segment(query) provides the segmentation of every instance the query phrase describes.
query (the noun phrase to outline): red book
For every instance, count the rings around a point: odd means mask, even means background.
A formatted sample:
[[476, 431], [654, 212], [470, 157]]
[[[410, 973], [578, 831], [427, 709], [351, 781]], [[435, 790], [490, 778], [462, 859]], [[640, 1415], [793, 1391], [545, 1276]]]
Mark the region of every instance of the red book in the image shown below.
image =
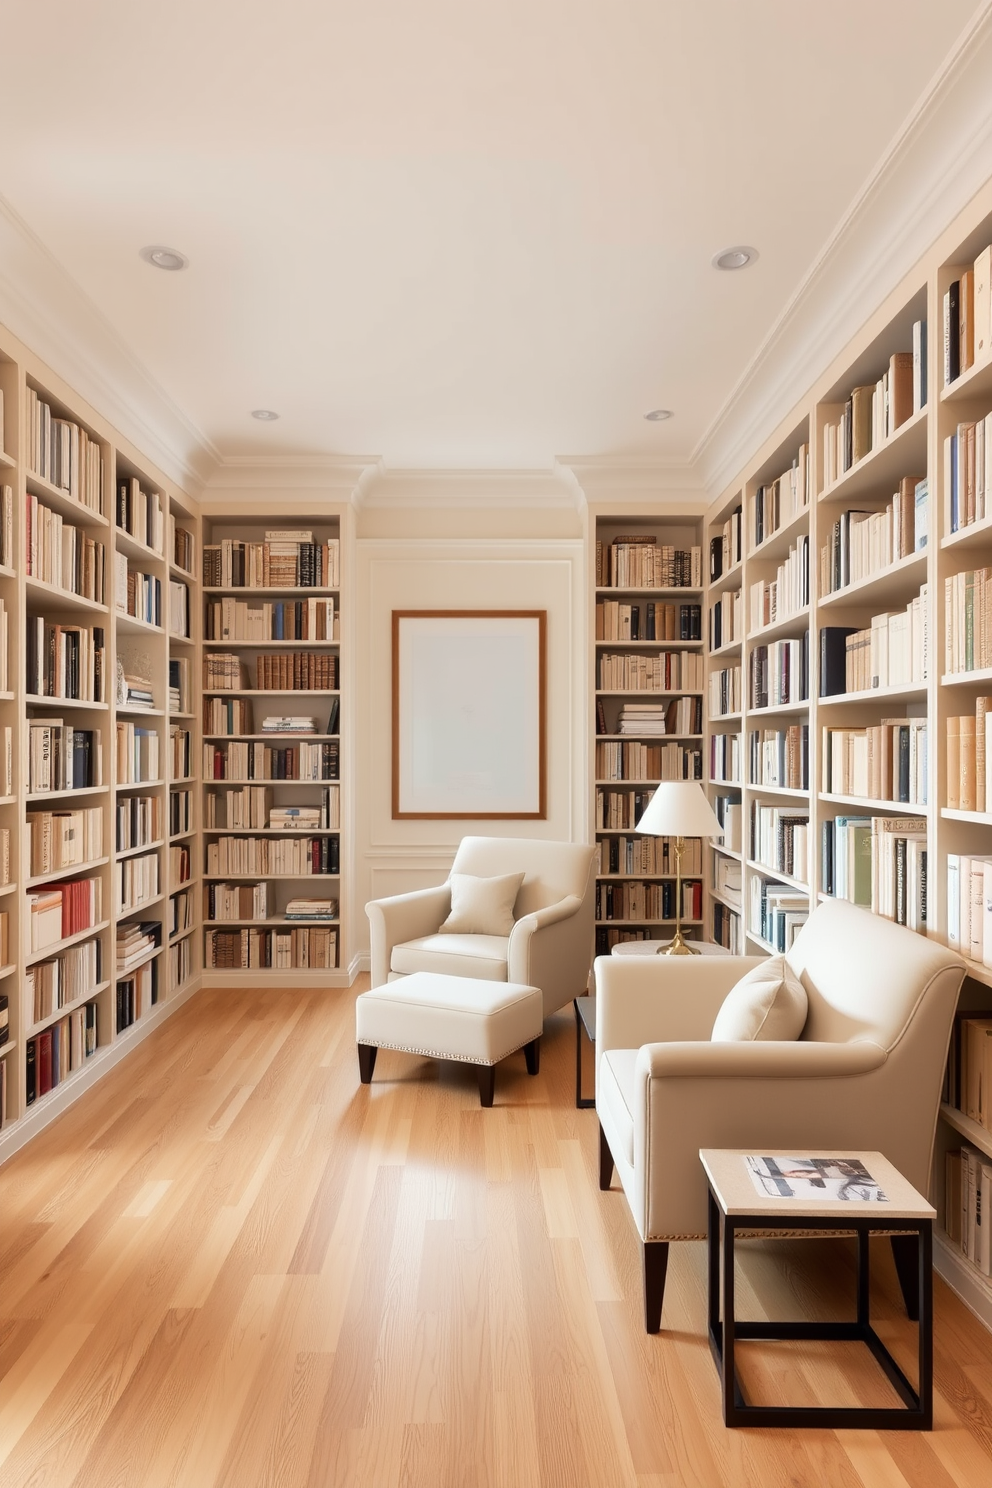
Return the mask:
[[52, 1033], [50, 1029], [40, 1034], [37, 1039], [37, 1067], [38, 1093], [43, 1096], [52, 1089]]

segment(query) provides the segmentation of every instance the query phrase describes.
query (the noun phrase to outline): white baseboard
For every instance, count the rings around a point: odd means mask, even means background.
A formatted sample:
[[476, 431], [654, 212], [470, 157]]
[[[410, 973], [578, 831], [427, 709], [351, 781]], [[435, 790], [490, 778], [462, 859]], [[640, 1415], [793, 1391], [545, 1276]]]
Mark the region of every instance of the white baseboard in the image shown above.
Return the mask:
[[992, 1331], [992, 1281], [984, 1277], [964, 1256], [958, 1248], [939, 1233], [934, 1234], [934, 1269], [988, 1330]]

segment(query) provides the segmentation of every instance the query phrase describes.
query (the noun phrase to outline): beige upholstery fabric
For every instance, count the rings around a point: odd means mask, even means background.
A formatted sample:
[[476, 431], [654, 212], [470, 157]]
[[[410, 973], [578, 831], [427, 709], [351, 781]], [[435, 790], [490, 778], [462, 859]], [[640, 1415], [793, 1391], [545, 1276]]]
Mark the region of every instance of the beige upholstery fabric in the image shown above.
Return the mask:
[[[542, 988], [545, 1016], [564, 1006], [585, 989], [592, 960], [594, 926], [595, 850], [590, 845], [515, 838], [465, 837], [456, 854], [451, 872], [487, 879], [524, 872], [514, 907], [516, 918], [502, 954], [501, 980]], [[481, 937], [478, 947], [468, 945], [475, 937], [438, 933], [451, 908], [451, 887], [447, 882], [439, 887], [370, 902], [366, 907], [371, 929], [372, 983], [376, 988], [419, 970], [441, 971], [445, 954], [455, 958], [448, 966], [459, 973], [496, 981], [492, 937]]]
[[711, 1042], [794, 1040], [800, 1038], [807, 1015], [808, 998], [801, 982], [783, 956], [773, 956], [760, 966], [749, 971], [732, 988], [720, 1008], [711, 1035]]
[[359, 995], [356, 1000], [356, 1042], [434, 1057], [491, 1065], [542, 1035], [543, 1003], [539, 988], [463, 977], [417, 973]]
[[[597, 995], [597, 1113], [642, 1241], [706, 1234], [706, 1186], [697, 1152], [704, 1146], [880, 1149], [920, 1192], [927, 1193], [941, 1084], [954, 1011], [964, 972], [963, 962], [945, 947], [846, 903], [829, 900], [817, 906], [787, 957], [806, 989], [809, 1007], [802, 1038], [795, 1042], [711, 1043], [715, 1019], [728, 991], [760, 958], [599, 958], [595, 964]], [[624, 1126], [624, 1109], [631, 1111], [633, 1144]], [[618, 1051], [637, 1051], [634, 1060], [618, 1058]]]
[[514, 921], [514, 904], [524, 877], [523, 872], [487, 878], [452, 872], [448, 880], [451, 893], [451, 912], [438, 928], [441, 934], [475, 935], [508, 937], [512, 930]]

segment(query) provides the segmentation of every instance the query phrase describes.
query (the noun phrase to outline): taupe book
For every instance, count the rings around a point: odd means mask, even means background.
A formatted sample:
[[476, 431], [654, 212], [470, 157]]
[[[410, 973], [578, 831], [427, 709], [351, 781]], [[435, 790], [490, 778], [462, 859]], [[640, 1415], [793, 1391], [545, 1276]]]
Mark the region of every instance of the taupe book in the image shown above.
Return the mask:
[[948, 809], [960, 810], [960, 762], [961, 718], [957, 716], [948, 716], [946, 723], [947, 738], [946, 761], [946, 793]]
[[963, 715], [957, 720], [960, 730], [959, 754], [960, 776], [959, 809], [963, 811], [976, 811], [976, 719], [969, 715]]
[[981, 696], [976, 699], [976, 723], [975, 730], [976, 752], [976, 811], [984, 813], [987, 809], [987, 791], [986, 780], [987, 758], [986, 719], [992, 705], [992, 697]]
[[855, 464], [870, 452], [872, 445], [872, 402], [875, 391], [875, 385], [855, 387], [851, 395], [852, 419], [852, 463]]
[[913, 387], [913, 352], [898, 352], [891, 355], [889, 367], [889, 431], [893, 432], [913, 415], [914, 408]]
[[959, 336], [960, 358], [959, 375], [965, 372], [974, 364], [975, 356], [974, 315], [974, 272], [972, 268], [961, 273], [959, 292]]

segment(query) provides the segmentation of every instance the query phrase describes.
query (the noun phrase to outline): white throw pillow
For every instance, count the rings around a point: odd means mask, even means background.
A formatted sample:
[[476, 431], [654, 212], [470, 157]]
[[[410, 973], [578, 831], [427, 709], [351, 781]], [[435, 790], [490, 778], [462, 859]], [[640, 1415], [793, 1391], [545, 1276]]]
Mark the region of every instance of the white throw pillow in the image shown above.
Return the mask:
[[521, 873], [485, 878], [464, 874], [452, 873], [449, 878], [451, 890], [451, 912], [439, 928], [439, 934], [475, 934], [508, 937], [514, 925], [513, 907], [525, 874]]
[[729, 1042], [763, 1040], [783, 1041], [799, 1039], [806, 1020], [808, 1007], [807, 994], [799, 978], [781, 954], [769, 958], [744, 976], [728, 993], [717, 1016], [711, 1036], [713, 1042]]

